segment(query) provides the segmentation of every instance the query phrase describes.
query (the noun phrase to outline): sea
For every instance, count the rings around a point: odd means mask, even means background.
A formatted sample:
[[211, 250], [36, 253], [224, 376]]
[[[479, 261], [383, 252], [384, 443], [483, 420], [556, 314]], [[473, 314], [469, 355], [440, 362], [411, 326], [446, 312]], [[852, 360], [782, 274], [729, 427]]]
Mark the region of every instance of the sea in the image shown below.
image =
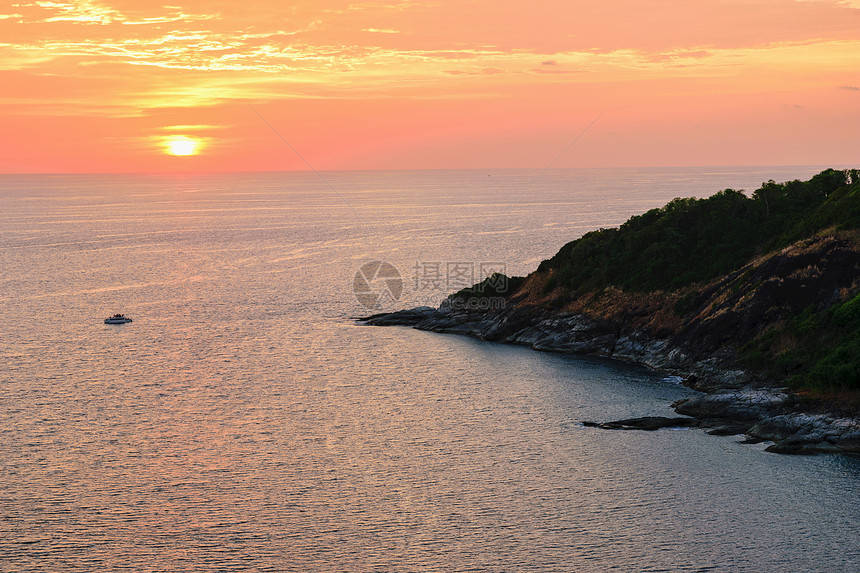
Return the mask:
[[[766, 180], [806, 179], [824, 167], [764, 167], [308, 172], [183, 175], [0, 175], [0, 571], [225, 572], [561, 572], [860, 571], [860, 459], [843, 455], [783, 456], [695, 429], [622, 432], [583, 427], [582, 420], [604, 421], [643, 415], [672, 415], [671, 402], [697, 394], [669, 375], [608, 359], [558, 354], [399, 327], [364, 327], [355, 318], [393, 309], [439, 304], [449, 293], [496, 272], [524, 276], [573, 239], [681, 197], [704, 197], [726, 188], [753, 190]], [[103, 318], [123, 312], [134, 322], [108, 326]]]

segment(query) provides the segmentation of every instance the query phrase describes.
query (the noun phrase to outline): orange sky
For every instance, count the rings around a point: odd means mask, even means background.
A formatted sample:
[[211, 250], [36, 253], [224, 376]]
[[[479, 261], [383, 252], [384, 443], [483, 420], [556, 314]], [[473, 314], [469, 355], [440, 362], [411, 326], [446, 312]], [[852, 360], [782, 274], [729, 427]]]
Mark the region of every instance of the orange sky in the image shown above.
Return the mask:
[[[626, 0], [462, 0], [172, 1], [165, 5], [137, 0], [19, 2], [0, 4], [0, 172], [104, 172], [223, 171], [306, 169], [305, 165], [256, 114], [260, 114], [317, 169], [547, 167], [600, 112], [606, 112], [554, 166], [860, 164], [860, 0], [655, 0], [643, 3]], [[166, 141], [179, 134], [199, 144], [196, 155], [177, 156], [166, 153]]]

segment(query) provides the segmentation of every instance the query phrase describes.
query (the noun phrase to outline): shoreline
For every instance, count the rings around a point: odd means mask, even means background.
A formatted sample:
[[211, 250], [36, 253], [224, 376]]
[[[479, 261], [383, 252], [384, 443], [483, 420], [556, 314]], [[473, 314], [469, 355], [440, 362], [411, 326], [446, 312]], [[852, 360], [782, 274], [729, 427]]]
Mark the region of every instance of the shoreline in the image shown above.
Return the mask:
[[801, 408], [798, 397], [785, 389], [764, 384], [733, 364], [731, 356], [717, 355], [700, 358], [667, 338], [658, 338], [607, 320], [591, 318], [583, 314], [547, 311], [510, 306], [487, 312], [424, 307], [378, 314], [356, 319], [357, 324], [372, 326], [407, 326], [426, 331], [462, 335], [493, 342], [526, 346], [537, 351], [602, 356], [648, 367], [681, 378], [684, 385], [702, 392], [702, 396], [679, 401], [671, 405], [680, 418], [650, 417], [611, 421], [581, 421], [587, 426], [613, 430], [654, 430], [665, 427], [697, 427], [717, 436], [744, 436], [742, 443], [774, 442], [765, 451], [787, 454], [839, 453], [860, 455], [860, 419], [826, 412], [808, 412]]

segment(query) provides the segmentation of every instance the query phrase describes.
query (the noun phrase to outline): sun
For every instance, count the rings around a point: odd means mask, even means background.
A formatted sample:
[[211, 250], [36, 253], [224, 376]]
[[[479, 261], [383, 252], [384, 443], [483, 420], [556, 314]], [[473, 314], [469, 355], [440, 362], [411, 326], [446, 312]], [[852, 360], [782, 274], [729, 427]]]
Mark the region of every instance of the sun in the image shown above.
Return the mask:
[[196, 155], [200, 152], [201, 142], [199, 139], [185, 136], [170, 136], [165, 138], [163, 143], [167, 154], [177, 156], [185, 156]]

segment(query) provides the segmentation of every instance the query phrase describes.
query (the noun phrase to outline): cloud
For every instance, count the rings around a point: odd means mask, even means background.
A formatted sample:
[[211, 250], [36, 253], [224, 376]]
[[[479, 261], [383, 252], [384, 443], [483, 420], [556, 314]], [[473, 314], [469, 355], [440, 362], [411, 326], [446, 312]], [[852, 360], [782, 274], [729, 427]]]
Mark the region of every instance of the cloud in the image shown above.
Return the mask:
[[171, 125], [157, 128], [162, 131], [170, 131], [174, 132], [179, 131], [199, 131], [220, 130], [227, 129], [232, 126], [222, 125], [217, 125], [197, 124], [195, 125]]
[[678, 60], [701, 59], [709, 57], [712, 55], [712, 51], [702, 50], [694, 50], [692, 51], [678, 51], [654, 53], [648, 56], [648, 60], [654, 62], [673, 62]]
[[23, 8], [27, 15], [18, 14], [0, 15], [0, 20], [16, 17], [20, 18], [23, 23], [31, 24], [50, 23], [69, 23], [108, 26], [113, 24], [130, 25], [153, 25], [174, 22], [185, 22], [211, 20], [219, 18], [217, 14], [189, 14], [182, 11], [178, 6], [158, 6], [154, 8], [160, 12], [167, 8], [168, 12], [146, 17], [134, 18], [113, 8], [88, 0], [73, 2], [60, 2], [44, 1], [16, 4], [15, 8]]
[[539, 74], [560, 75], [564, 75], [581, 73], [580, 71], [568, 70], [553, 69], [539, 68], [532, 68], [528, 72]]
[[444, 70], [444, 73], [451, 75], [461, 75], [482, 76], [503, 74], [507, 71], [503, 69], [495, 67], [486, 67], [486, 68], [467, 70]]
[[839, 86], [836, 88], [840, 90], [851, 91], [860, 91], [860, 87], [855, 86], [841, 85], [843, 86]]
[[51, 54], [23, 49], [19, 46], [10, 44], [0, 44], [0, 70], [22, 70], [37, 67], [51, 62], [56, 57]]
[[55, 15], [45, 18], [42, 22], [76, 22], [84, 24], [109, 24], [115, 21], [125, 20], [125, 16], [113, 9], [100, 6], [93, 2], [84, 0], [76, 2], [51, 2], [39, 1], [29, 5], [53, 11]]
[[[720, 47], [697, 37], [694, 42], [645, 42], [635, 47], [607, 47], [590, 37], [591, 32], [617, 29], [581, 24], [577, 37], [568, 30], [554, 35], [541, 26], [564, 20], [526, 11], [526, 2], [516, 3], [516, 13], [471, 11], [446, 28], [450, 7], [443, 3], [371, 0], [336, 11], [349, 0], [317, 6], [273, 4], [264, 16], [237, 8], [222, 0], [213, 4], [217, 14], [199, 15], [185, 13], [204, 10], [203, 3], [175, 5], [126, 2], [24, 1], [0, 19], [0, 70], [17, 71], [34, 78], [33, 106], [44, 110], [49, 100], [64, 110], [73, 99], [80, 115], [101, 108], [113, 114], [119, 109], [137, 115], [165, 107], [210, 106], [232, 101], [270, 101], [291, 98], [378, 98], [409, 93], [409, 97], [445, 98], [480, 93], [514, 93], [542, 85], [666, 81], [732, 86], [724, 89], [743, 90], [760, 80], [761, 84], [797, 81], [803, 69], [818, 69], [824, 61], [835, 74], [817, 84], [832, 91], [860, 61], [860, 40], [830, 40], [774, 43], [763, 38], [750, 47]], [[74, 92], [74, 98], [57, 91], [43, 89], [51, 82]], [[485, 26], [475, 26], [475, 17], [489, 19]], [[660, 0], [662, 9], [681, 0]], [[19, 11], [27, 26], [14, 22]], [[859, 91], [852, 86], [838, 86], [841, 90]], [[548, 0], [536, 0], [540, 6], [548, 7]]]

